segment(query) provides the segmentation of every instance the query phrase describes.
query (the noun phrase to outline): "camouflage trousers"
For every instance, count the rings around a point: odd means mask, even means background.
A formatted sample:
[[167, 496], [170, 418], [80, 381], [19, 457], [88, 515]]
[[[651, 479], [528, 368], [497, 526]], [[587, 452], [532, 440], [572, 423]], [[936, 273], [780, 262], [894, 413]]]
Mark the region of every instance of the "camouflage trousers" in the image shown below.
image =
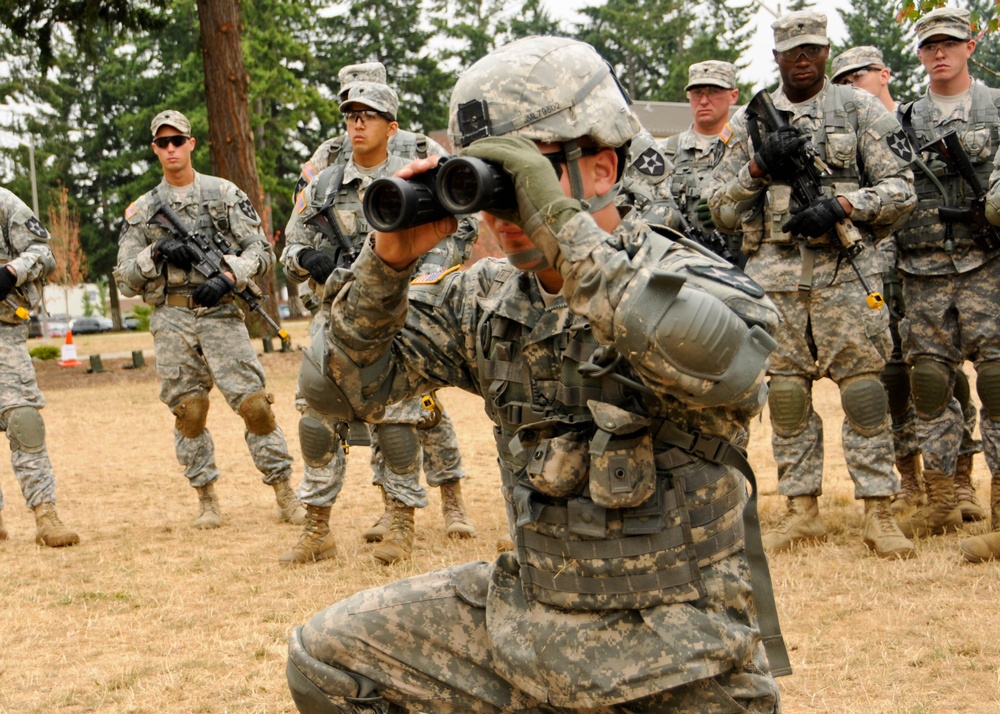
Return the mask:
[[[501, 556], [497, 563], [474, 562], [412, 577], [359, 593], [320, 612], [293, 636], [292, 662], [302, 669], [298, 656], [372, 679], [383, 697], [409, 711], [442, 714], [496, 714], [500, 712], [603, 714], [648, 714], [672, 711], [711, 714], [780, 712], [777, 684], [760, 666], [766, 662], [761, 646], [750, 660], [735, 668], [707, 677], [656, 687], [662, 680], [652, 673], [673, 650], [695, 642], [700, 635], [673, 621], [675, 639], [669, 647], [637, 611], [571, 611], [519, 600], [520, 613], [495, 605], [497, 590], [515, 594], [522, 592], [512, 552]], [[547, 677], [532, 670], [510, 675], [499, 656], [494, 632], [511, 625], [513, 630], [526, 623], [551, 641], [546, 652], [535, 652], [552, 678], [544, 689], [519, 687], [512, 679]], [[715, 657], [726, 662], [730, 652], [705, 653], [702, 663], [722, 669]], [[294, 654], [298, 637], [306, 654]], [[629, 690], [640, 693], [639, 698], [628, 700]]]
[[[186, 398], [207, 396], [213, 385], [217, 386], [231, 408], [236, 412], [247, 396], [265, 390], [266, 378], [246, 329], [242, 312], [233, 302], [214, 308], [191, 309], [165, 306], [156, 307], [150, 322], [150, 331], [153, 336], [157, 372], [161, 379], [160, 400], [173, 409]], [[279, 426], [271, 432], [263, 436], [244, 429], [245, 440], [254, 463], [263, 476], [264, 483], [271, 485], [290, 479], [292, 463], [284, 434]], [[211, 434], [207, 428], [196, 438], [187, 437], [174, 428], [174, 440], [177, 457], [191, 486], [200, 487], [215, 481], [219, 476]]]
[[[823, 288], [814, 287], [810, 292], [768, 292], [783, 318], [775, 336], [778, 346], [769, 359], [768, 373], [773, 385], [780, 380], [794, 381], [808, 393], [803, 429], [792, 435], [779, 435], [776, 428], [772, 436], [772, 447], [778, 470], [779, 493], [786, 496], [821, 495], [824, 456], [822, 419], [812, 408], [811, 395], [813, 382], [827, 376], [842, 388], [845, 380], [858, 377], [879, 379], [891, 350], [887, 311], [868, 309], [856, 281]], [[854, 494], [857, 499], [892, 496], [899, 490], [899, 479], [893, 470], [894, 456], [890, 419], [887, 414], [882, 426], [869, 435], [861, 434], [846, 417], [842, 423], [842, 439], [847, 469], [855, 485]]]
[[[27, 348], [27, 324], [0, 323], [0, 430], [7, 431], [10, 410], [19, 407], [29, 406], [41, 409], [46, 402], [38, 387], [34, 370]], [[28, 507], [32, 509], [41, 504], [55, 502], [55, 479], [46, 446], [30, 451], [20, 449], [18, 443], [8, 435], [11, 447], [11, 459], [12, 469]], [[3, 495], [0, 491], [0, 511], [4, 506]]]
[[[907, 381], [905, 388], [905, 411], [891, 413], [893, 443], [897, 462], [910, 459], [920, 453], [916, 424], [917, 417]], [[963, 413], [963, 434], [960, 449], [960, 455], [974, 454], [982, 451], [981, 442], [974, 437], [978, 414], [975, 404], [971, 401], [966, 378], [963, 392], [956, 383], [955, 393]], [[902, 343], [898, 328], [899, 318], [890, 312], [890, 327], [893, 343], [893, 350], [887, 365], [906, 372], [910, 369], [903, 358]], [[890, 394], [890, 405], [894, 398]]]
[[[910, 366], [928, 359], [944, 365], [952, 372], [950, 385], [954, 386], [954, 376], [966, 359], [972, 360], [978, 373], [986, 365], [1000, 362], [1000, 259], [993, 260], [976, 269], [965, 273], [939, 276], [923, 276], [903, 274], [903, 288], [907, 306], [907, 314], [900, 326], [904, 356]], [[917, 434], [926, 470], [947, 474], [955, 474], [958, 456], [962, 449], [966, 419], [958, 400], [953, 394], [946, 408], [934, 418], [917, 417]], [[983, 450], [992, 475], [1000, 475], [1000, 421], [992, 420], [983, 408], [980, 420]], [[978, 384], [981, 399], [983, 385]]]

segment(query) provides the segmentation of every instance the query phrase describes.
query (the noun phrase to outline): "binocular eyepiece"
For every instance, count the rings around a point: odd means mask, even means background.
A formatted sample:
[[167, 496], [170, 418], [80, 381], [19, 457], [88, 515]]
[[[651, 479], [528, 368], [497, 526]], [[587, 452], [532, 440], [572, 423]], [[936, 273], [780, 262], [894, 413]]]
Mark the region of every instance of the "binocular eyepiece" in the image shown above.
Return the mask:
[[368, 223], [380, 232], [393, 232], [435, 221], [446, 216], [469, 214], [490, 208], [509, 209], [517, 207], [512, 179], [497, 165], [473, 157], [446, 157], [441, 159], [436, 168], [407, 180], [395, 177], [377, 179], [369, 187], [365, 195], [363, 206]]

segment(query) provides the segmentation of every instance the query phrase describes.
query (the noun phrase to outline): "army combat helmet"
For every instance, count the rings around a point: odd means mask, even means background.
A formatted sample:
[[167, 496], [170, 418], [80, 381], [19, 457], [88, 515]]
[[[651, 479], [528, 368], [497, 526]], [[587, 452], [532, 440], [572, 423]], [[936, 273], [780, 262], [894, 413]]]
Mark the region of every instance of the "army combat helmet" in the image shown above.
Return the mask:
[[[583, 200], [582, 179], [577, 161], [580, 155], [579, 139], [587, 138], [599, 147], [623, 149], [642, 127], [630, 108], [630, 101], [607, 62], [589, 44], [566, 38], [537, 36], [524, 38], [501, 47], [475, 63], [460, 76], [452, 94], [449, 113], [449, 140], [456, 149], [465, 147], [480, 138], [510, 134], [545, 143], [561, 143], [567, 158], [567, 167], [574, 198]], [[585, 203], [592, 212], [613, 200], [616, 190]], [[619, 170], [625, 168], [623, 151], [619, 161]]]

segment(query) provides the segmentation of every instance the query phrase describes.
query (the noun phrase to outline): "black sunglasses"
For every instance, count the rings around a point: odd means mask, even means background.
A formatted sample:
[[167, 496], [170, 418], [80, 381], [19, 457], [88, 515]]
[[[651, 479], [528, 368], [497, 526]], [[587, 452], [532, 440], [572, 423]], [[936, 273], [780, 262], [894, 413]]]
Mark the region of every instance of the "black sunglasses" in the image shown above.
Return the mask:
[[[559, 152], [545, 153], [541, 154], [550, 161], [555, 171], [557, 178], [561, 180], [563, 172], [563, 165], [567, 164], [568, 160], [565, 152]], [[580, 149], [583, 156], [594, 155], [600, 152], [602, 149], [594, 147], [584, 147]]]
[[182, 135], [171, 135], [154, 138], [153, 142], [158, 148], [165, 149], [170, 145], [177, 147], [181, 147], [190, 140], [191, 137]]
[[377, 118], [381, 118], [391, 123], [394, 119], [389, 115], [385, 113], [373, 110], [347, 110], [343, 115], [346, 123], [353, 123], [360, 119], [364, 124]]

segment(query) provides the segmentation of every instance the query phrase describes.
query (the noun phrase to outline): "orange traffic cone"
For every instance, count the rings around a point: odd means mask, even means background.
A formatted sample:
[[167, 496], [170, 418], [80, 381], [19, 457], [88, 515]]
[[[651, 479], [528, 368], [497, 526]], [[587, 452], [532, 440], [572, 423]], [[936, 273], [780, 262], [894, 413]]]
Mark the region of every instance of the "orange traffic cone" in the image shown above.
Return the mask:
[[59, 366], [64, 367], [69, 367], [82, 366], [83, 363], [77, 359], [76, 347], [73, 342], [72, 331], [67, 328], [65, 344], [61, 347], [61, 358], [58, 362]]

